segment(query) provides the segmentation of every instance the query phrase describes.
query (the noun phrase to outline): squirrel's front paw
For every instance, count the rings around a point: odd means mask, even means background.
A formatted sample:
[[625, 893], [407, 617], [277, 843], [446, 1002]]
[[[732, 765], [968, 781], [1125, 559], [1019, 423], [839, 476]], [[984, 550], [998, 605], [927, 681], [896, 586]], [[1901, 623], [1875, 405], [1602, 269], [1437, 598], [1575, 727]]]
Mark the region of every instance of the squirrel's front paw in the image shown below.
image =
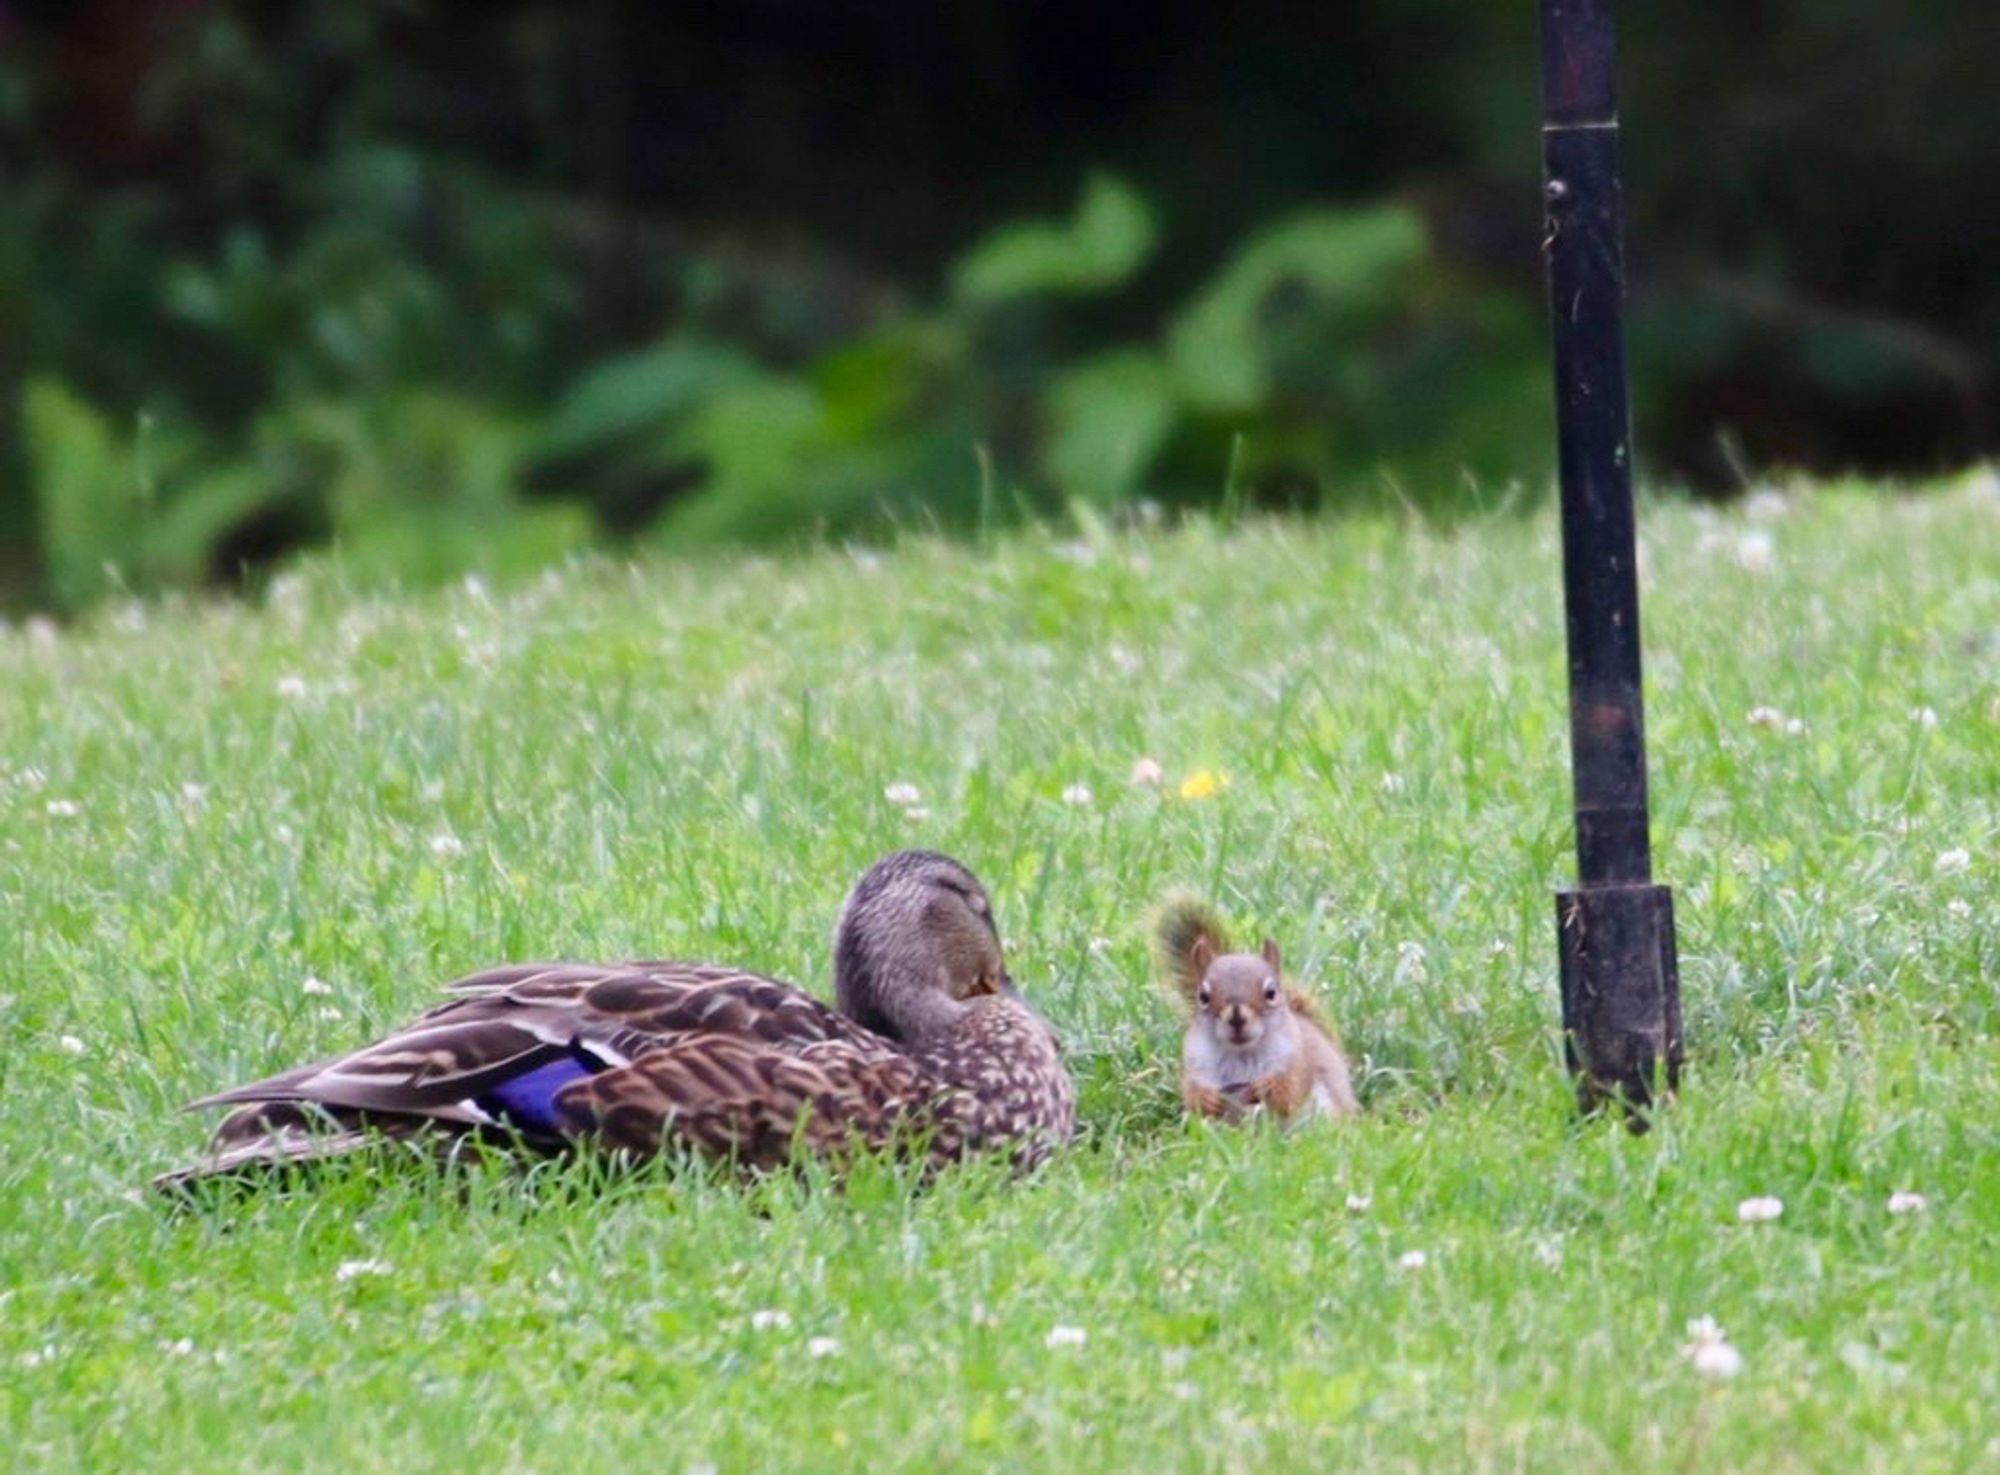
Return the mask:
[[1184, 1101], [1190, 1115], [1233, 1122], [1241, 1118], [1243, 1107], [1233, 1088], [1218, 1089], [1191, 1082], [1184, 1086]]

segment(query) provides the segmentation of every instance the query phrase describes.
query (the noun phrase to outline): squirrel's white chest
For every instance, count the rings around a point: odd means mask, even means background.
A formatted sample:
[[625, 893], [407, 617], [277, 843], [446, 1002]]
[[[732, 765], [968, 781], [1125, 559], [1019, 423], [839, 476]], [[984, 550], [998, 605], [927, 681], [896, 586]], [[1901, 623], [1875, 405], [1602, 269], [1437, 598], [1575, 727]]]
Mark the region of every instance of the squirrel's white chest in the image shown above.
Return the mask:
[[1231, 1047], [1216, 1037], [1216, 1032], [1204, 1024], [1188, 1031], [1184, 1046], [1184, 1067], [1191, 1078], [1223, 1093], [1282, 1074], [1292, 1067], [1298, 1047], [1294, 1030], [1268, 1028], [1255, 1044], [1245, 1047]]

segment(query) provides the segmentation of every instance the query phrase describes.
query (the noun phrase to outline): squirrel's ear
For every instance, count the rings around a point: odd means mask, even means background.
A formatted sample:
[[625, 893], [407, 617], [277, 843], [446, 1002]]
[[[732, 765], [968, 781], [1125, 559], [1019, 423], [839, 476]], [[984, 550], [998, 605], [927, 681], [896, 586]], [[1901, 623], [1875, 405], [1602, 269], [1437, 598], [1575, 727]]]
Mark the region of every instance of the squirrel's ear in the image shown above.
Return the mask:
[[1282, 972], [1280, 951], [1274, 939], [1267, 937], [1262, 942], [1261, 955], [1271, 969], [1275, 972]]
[[1196, 934], [1189, 953], [1189, 960], [1197, 975], [1206, 974], [1216, 955], [1214, 938], [1205, 930]]

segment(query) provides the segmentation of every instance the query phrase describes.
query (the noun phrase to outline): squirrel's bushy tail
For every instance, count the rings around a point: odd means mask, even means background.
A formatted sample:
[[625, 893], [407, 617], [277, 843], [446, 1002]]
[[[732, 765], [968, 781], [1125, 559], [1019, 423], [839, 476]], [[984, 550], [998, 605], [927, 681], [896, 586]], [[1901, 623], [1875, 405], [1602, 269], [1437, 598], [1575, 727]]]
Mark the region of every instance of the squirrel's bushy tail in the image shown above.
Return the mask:
[[1191, 891], [1180, 890], [1170, 893], [1155, 910], [1147, 928], [1158, 984], [1182, 1012], [1192, 1012], [1201, 974], [1194, 961], [1197, 944], [1206, 939], [1210, 953], [1218, 955], [1230, 951], [1226, 929], [1218, 910], [1209, 902]]
[[[1193, 891], [1177, 890], [1169, 893], [1151, 915], [1148, 932], [1157, 980], [1162, 992], [1185, 1014], [1193, 1014], [1203, 969], [1195, 963], [1197, 945], [1206, 938], [1208, 954], [1213, 958], [1233, 951], [1226, 927], [1217, 908]], [[1291, 1008], [1332, 1032], [1315, 998], [1288, 978], [1283, 984]]]

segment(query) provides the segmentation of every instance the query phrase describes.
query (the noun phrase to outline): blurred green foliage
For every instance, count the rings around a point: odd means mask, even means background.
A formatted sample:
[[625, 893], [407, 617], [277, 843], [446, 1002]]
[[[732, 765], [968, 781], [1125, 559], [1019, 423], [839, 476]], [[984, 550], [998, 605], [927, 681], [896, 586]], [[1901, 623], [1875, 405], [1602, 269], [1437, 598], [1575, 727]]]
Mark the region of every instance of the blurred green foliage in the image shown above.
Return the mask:
[[[793, 365], [692, 329], [579, 368], [539, 416], [504, 409], [505, 399], [443, 388], [454, 335], [480, 274], [440, 276], [398, 250], [408, 228], [393, 203], [427, 193], [409, 158], [374, 153], [373, 167], [336, 170], [335, 225], [282, 257], [251, 236], [229, 239], [214, 262], [179, 264], [167, 279], [168, 312], [259, 369], [271, 395], [232, 434], [203, 426], [187, 409], [121, 417], [52, 375], [27, 386], [27, 438], [50, 590], [72, 607], [109, 592], [229, 577], [225, 561], [247, 532], [270, 528], [278, 551], [331, 536], [360, 582], [430, 580], [472, 567], [532, 566], [592, 538], [620, 487], [672, 488], [637, 530], [676, 547], [862, 533], [909, 520], [963, 528], [1000, 510], [1215, 500], [1233, 475], [1241, 494], [1291, 504], [1383, 495], [1378, 469], [1395, 466], [1408, 494], [1442, 509], [1461, 500], [1461, 472], [1498, 483], [1542, 470], [1547, 417], [1533, 414], [1542, 394], [1539, 320], [1511, 298], [1441, 265], [1412, 210], [1390, 206], [1308, 212], [1256, 233], [1152, 334], [1090, 333], [1090, 309], [1129, 290], [1155, 244], [1152, 210], [1129, 184], [1092, 175], [1070, 220], [1004, 224], [963, 252], [936, 302], [904, 305]], [[495, 358], [547, 331], [527, 317], [481, 346]]]
[[[533, 565], [592, 539], [639, 538], [682, 548], [986, 521], [1067, 507], [1242, 501], [1295, 508], [1393, 500], [1438, 516], [1541, 489], [1550, 467], [1544, 333], [1533, 247], [1533, 10], [1464, 13], [1437, 0], [1375, 0], [1334, 17], [1296, 4], [1228, 23], [1196, 4], [1165, 4], [1152, 31], [1093, 52], [1088, 15], [1036, 7], [850, 16], [835, 59], [807, 14], [720, 18], [517, 0], [480, 9], [398, 1], [92, 0], [32, 23], [0, 4], [0, 127], [10, 204], [0, 220], [0, 582], [72, 608], [117, 590], [238, 581], [330, 540], [362, 581], [392, 583]], [[1990, 394], [1981, 348], [1892, 313], [1844, 306], [1837, 272], [1766, 233], [1748, 270], [1682, 257], [1635, 304], [1643, 431], [1687, 467], [1747, 420], [1753, 455], [1790, 456], [1853, 406], [1908, 406], [1919, 447], [1939, 403], [1974, 427]], [[1725, 86], [1720, 104], [1686, 120], [1693, 148], [1725, 149], [1730, 86], [1750, 88], [1756, 59], [1635, 19], [1638, 109], [1698, 75]], [[1807, 46], [1841, 77], [1878, 70], [1915, 88], [1946, 20], [1923, 0], [1880, 54], [1841, 49], [1867, 29], [1860, 10], [1790, 11], [1767, 39]], [[1678, 218], [1725, 236], [1747, 218], [1841, 220], [1823, 195], [1690, 190], [1707, 161], [1671, 151], [1658, 129], [1634, 135]], [[1892, 150], [1914, 113], [1860, 112], [1849, 148]], [[1938, 135], [1929, 187], [1974, 171], [1964, 128]], [[1765, 117], [1777, 148], [1802, 157], [1825, 141]], [[1948, 254], [1907, 280], [1977, 287]], [[1012, 57], [1012, 70], [964, 71], [963, 55]]]

